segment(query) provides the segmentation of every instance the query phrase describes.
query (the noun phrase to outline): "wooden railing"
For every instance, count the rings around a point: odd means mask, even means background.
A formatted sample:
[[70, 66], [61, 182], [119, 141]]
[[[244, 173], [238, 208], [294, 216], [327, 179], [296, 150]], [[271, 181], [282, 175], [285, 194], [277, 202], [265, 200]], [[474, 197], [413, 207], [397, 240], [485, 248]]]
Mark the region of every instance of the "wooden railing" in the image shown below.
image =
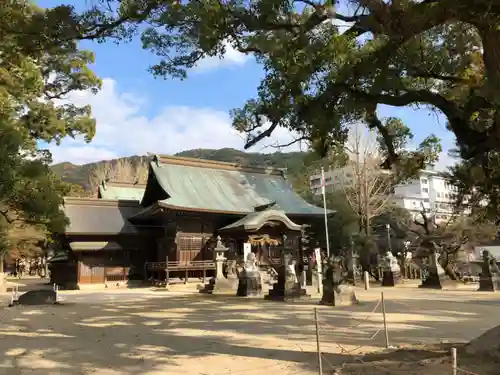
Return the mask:
[[[417, 279], [417, 280], [422, 278], [422, 271], [417, 267], [413, 264], [409, 263], [405, 263], [405, 264], [401, 269], [401, 277], [405, 279]], [[383, 275], [384, 267], [380, 265], [380, 266], [376, 267], [377, 272], [380, 279], [381, 279]]]
[[187, 283], [189, 271], [202, 271], [203, 275], [203, 282], [206, 283], [206, 272], [212, 270], [216, 269], [215, 261], [210, 260], [190, 261], [186, 262], [172, 261], [167, 261], [160, 262], [146, 262], [144, 268], [145, 266], [145, 276], [147, 279], [148, 272], [163, 271], [165, 272], [165, 284], [169, 284], [170, 274], [172, 272], [184, 272], [184, 283]]

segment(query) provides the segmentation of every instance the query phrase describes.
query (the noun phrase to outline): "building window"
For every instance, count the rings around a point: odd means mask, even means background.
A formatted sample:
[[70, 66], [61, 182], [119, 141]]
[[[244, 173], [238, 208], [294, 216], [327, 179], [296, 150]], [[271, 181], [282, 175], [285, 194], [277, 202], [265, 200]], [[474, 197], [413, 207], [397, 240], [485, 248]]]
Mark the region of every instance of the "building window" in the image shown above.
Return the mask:
[[427, 193], [429, 192], [428, 188], [422, 188], [422, 192]]
[[426, 179], [421, 179], [421, 183], [425, 185], [426, 184], [428, 183], [428, 180]]

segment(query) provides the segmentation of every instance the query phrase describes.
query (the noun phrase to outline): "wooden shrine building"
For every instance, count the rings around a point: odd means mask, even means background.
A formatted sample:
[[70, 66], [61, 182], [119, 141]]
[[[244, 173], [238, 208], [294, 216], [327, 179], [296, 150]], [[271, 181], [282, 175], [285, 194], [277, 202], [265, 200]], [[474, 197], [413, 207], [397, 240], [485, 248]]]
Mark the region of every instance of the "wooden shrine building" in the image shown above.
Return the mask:
[[185, 277], [189, 273], [210, 272], [213, 268], [215, 238], [219, 234], [230, 249], [230, 256], [237, 257], [243, 255], [244, 243], [250, 243], [262, 262], [277, 256], [280, 246], [297, 247], [302, 224], [318, 224], [323, 222], [324, 209], [309, 204], [293, 191], [282, 170], [197, 159], [166, 156], [154, 156], [150, 163], [148, 180], [146, 186], [121, 183], [103, 183], [99, 188], [98, 198], [64, 198], [64, 210], [70, 221], [65, 233], [59, 235], [67, 254], [64, 260], [53, 261], [53, 270], [65, 270], [53, 273], [54, 282], [70, 285], [99, 284], [111, 284], [162, 276], [155, 276], [155, 263], [163, 273], [166, 266], [172, 271], [171, 276]]

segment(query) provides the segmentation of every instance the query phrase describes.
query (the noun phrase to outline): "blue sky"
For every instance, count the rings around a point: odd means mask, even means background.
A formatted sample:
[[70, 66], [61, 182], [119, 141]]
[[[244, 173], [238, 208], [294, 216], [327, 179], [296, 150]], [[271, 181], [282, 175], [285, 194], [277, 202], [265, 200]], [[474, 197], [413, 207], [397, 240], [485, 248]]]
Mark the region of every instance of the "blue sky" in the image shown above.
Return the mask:
[[[223, 61], [214, 59], [203, 61], [198, 69], [190, 73], [185, 81], [156, 79], [146, 69], [157, 61], [155, 55], [141, 49], [140, 41], [136, 40], [127, 44], [83, 42], [81, 47], [94, 51], [96, 55], [95, 71], [104, 81], [103, 90], [95, 96], [85, 93], [70, 96], [70, 100], [83, 104], [91, 104], [97, 121], [97, 135], [91, 144], [84, 144], [79, 140], [66, 140], [59, 146], [51, 147], [55, 162], [68, 161], [79, 163], [149, 152], [160, 153], [172, 153], [191, 148], [215, 148], [226, 147], [243, 148], [243, 139], [230, 128], [229, 110], [242, 105], [248, 99], [254, 96], [263, 72], [251, 57], [247, 58], [231, 50]], [[452, 147], [452, 135], [446, 131], [444, 119], [424, 110], [385, 107], [380, 110], [381, 116], [398, 116], [414, 131], [416, 144], [432, 132], [442, 138], [444, 148]], [[268, 145], [278, 142], [284, 143], [291, 138], [286, 131], [280, 130], [272, 139], [254, 147], [251, 151], [272, 152], [276, 150]], [[68, 1], [41, 0], [36, 3], [43, 7], [54, 6]], [[85, 6], [86, 2], [73, 0], [74, 4]]]

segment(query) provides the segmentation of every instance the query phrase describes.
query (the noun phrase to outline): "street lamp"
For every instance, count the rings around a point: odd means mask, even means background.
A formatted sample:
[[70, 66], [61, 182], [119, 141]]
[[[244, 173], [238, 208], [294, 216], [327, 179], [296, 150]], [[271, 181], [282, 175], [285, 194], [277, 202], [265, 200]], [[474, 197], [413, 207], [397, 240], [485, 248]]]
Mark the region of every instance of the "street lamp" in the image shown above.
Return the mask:
[[390, 228], [391, 230], [390, 224], [386, 224], [387, 233], [388, 245], [389, 251], [393, 252], [392, 251], [392, 247], [391, 240]]

